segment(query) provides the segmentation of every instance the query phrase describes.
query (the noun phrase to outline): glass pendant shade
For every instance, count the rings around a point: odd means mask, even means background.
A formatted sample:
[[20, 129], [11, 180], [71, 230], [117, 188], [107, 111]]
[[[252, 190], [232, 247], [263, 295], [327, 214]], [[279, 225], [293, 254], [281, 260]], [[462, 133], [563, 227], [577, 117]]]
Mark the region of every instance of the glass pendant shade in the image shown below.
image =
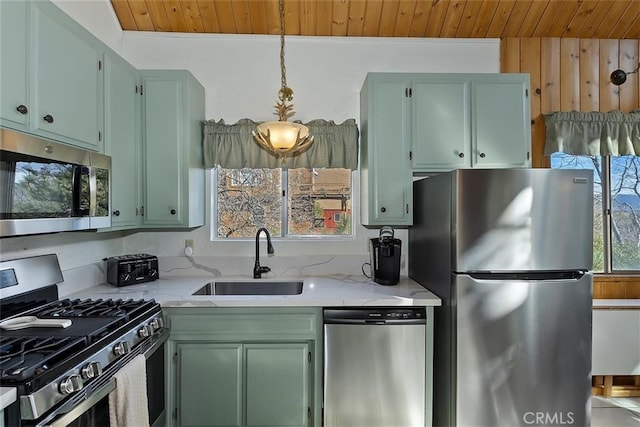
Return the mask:
[[309, 129], [305, 126], [301, 124], [284, 121], [273, 121], [259, 124], [253, 134], [254, 138], [263, 147], [276, 156], [283, 156], [287, 154], [292, 154], [306, 149], [314, 139], [309, 133]]

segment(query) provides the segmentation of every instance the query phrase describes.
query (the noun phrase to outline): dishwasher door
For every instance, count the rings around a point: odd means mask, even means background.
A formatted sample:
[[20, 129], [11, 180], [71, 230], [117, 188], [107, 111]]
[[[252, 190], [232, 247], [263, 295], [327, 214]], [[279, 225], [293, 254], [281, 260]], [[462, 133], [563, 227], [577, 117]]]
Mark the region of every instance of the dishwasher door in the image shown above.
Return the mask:
[[425, 396], [426, 390], [425, 367], [426, 334], [425, 308], [407, 308], [377, 308], [373, 309], [353, 308], [324, 309], [324, 407], [323, 426], [330, 427], [425, 427]]

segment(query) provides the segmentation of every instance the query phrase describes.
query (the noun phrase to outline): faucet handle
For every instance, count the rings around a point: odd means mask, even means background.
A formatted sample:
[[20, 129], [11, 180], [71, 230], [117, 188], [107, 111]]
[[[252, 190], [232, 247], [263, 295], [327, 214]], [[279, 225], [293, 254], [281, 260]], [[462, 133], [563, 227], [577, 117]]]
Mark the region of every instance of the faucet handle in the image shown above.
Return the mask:
[[271, 271], [270, 267], [266, 266], [260, 266], [260, 265], [256, 263], [253, 273], [254, 278], [261, 278], [261, 274], [264, 273], [270, 272]]

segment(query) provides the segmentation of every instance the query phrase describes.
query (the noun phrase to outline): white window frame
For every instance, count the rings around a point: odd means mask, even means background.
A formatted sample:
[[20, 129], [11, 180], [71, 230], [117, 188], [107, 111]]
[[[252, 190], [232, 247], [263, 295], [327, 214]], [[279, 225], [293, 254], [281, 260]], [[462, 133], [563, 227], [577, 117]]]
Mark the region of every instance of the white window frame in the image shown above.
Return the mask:
[[[351, 170], [351, 233], [342, 235], [289, 235], [285, 233], [283, 236], [275, 235], [270, 236], [274, 239], [285, 241], [313, 241], [317, 240], [328, 241], [349, 241], [356, 240], [356, 227], [359, 223], [357, 220], [359, 214], [357, 182], [358, 175], [355, 170]], [[211, 198], [211, 207], [209, 216], [210, 222], [210, 240], [221, 242], [237, 242], [253, 240], [253, 237], [235, 238], [226, 238], [217, 236], [217, 217], [218, 199], [215, 193], [218, 182], [218, 177], [217, 168], [212, 168], [206, 172], [209, 174], [210, 186], [209, 194]], [[282, 199], [281, 222], [282, 230], [287, 230], [288, 201], [287, 192], [283, 190]], [[281, 178], [281, 185], [283, 189], [288, 188], [288, 173], [282, 173]], [[283, 168], [282, 172], [286, 172]]]

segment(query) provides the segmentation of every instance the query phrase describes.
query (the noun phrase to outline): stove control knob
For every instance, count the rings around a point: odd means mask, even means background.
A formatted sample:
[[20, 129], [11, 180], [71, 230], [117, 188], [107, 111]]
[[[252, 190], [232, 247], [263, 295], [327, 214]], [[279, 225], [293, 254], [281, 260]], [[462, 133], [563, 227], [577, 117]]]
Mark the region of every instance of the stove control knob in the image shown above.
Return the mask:
[[117, 356], [122, 356], [129, 353], [131, 349], [129, 342], [124, 341], [116, 344], [113, 349], [113, 353]]
[[85, 366], [81, 369], [81, 375], [83, 379], [90, 379], [98, 376], [102, 374], [102, 370], [101, 365], [100, 363], [96, 361], [92, 361]]
[[161, 317], [155, 317], [150, 323], [150, 325], [154, 332], [160, 329], [164, 326], [163, 321]]
[[83, 386], [81, 379], [79, 375], [71, 375], [62, 381], [59, 385], [59, 389], [62, 394], [67, 395], [80, 390]]
[[145, 325], [139, 330], [138, 331], [138, 336], [141, 338], [145, 338], [150, 336], [152, 332], [151, 327], [147, 325]]

